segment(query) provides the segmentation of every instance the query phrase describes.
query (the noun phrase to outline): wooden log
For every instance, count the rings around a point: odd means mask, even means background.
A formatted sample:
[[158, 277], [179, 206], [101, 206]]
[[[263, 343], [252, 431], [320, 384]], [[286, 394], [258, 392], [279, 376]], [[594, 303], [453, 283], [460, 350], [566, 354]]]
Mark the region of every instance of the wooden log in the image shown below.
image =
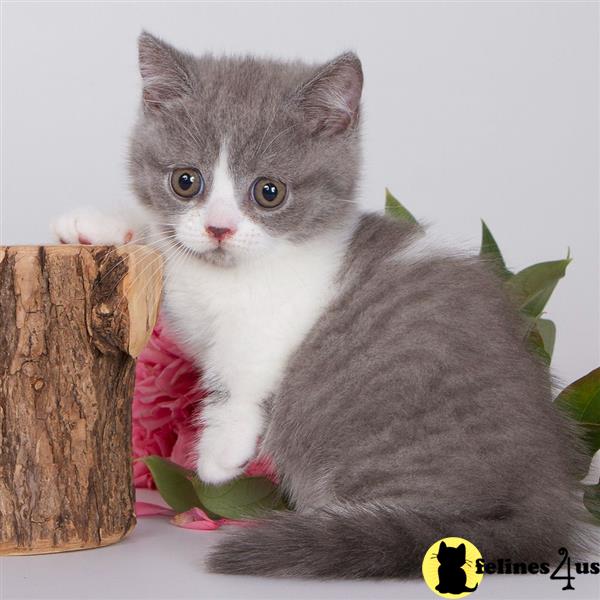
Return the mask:
[[147, 247], [59, 246], [0, 247], [0, 554], [37, 554], [97, 547], [117, 542], [129, 533], [135, 525], [131, 438], [131, 407], [135, 375], [135, 359], [147, 341], [155, 323], [161, 291], [162, 261], [159, 255]]

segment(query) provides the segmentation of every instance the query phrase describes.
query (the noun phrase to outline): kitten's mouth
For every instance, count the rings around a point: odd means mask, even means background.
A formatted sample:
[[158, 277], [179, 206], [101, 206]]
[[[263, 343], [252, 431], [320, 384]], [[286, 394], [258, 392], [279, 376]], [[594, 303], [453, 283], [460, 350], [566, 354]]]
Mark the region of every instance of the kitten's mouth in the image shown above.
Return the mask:
[[201, 256], [209, 255], [210, 256], [224, 257], [228, 254], [221, 244], [219, 243], [216, 247], [209, 251], [201, 254]]
[[[171, 238], [171, 249], [174, 250], [173, 257], [174, 261], [178, 261], [178, 257], [183, 256], [207, 262], [216, 266], [221, 266], [225, 267], [234, 265], [235, 260], [231, 253], [225, 248], [225, 244], [221, 240], [217, 241], [209, 248], [205, 250], [199, 250], [183, 242], [178, 238], [176, 229], [172, 226], [162, 227], [162, 234]], [[167, 259], [171, 252], [167, 252]]]
[[220, 242], [211, 249], [204, 251], [199, 251], [184, 244], [176, 240], [176, 248], [190, 256], [217, 266], [233, 266], [234, 260], [230, 253], [226, 250], [221, 242]]
[[222, 244], [219, 244], [218, 246], [211, 250], [207, 252], [199, 254], [198, 255], [200, 258], [212, 264], [219, 266], [226, 267], [233, 266], [235, 261], [232, 255], [224, 248]]

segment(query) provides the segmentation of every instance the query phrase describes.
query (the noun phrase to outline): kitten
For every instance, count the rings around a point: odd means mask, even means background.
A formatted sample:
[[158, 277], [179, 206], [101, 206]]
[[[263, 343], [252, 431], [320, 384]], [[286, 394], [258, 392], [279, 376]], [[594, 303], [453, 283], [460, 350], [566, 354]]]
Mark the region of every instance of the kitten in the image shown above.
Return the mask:
[[[524, 347], [522, 325], [489, 266], [477, 259], [437, 251], [423, 252], [422, 230], [375, 214], [361, 215], [356, 202], [360, 173], [359, 115], [363, 76], [359, 59], [349, 52], [320, 67], [251, 58], [194, 58], [145, 33], [138, 40], [143, 85], [143, 108], [131, 139], [130, 170], [136, 196], [147, 213], [147, 239], [166, 257], [164, 308], [169, 324], [205, 371], [212, 394], [204, 412], [205, 431], [198, 444], [198, 474], [205, 482], [221, 483], [237, 476], [258, 451], [272, 456], [295, 511], [267, 516], [259, 526], [234, 531], [210, 556], [209, 566], [214, 572], [316, 577], [415, 576], [427, 547], [444, 536], [462, 536], [475, 543], [484, 556], [533, 561], [548, 559], [562, 544], [573, 548], [573, 467], [579, 458], [569, 426], [552, 405], [549, 373]], [[110, 229], [111, 218], [64, 217], [57, 225], [57, 234], [68, 242], [96, 239], [95, 231]], [[130, 227], [114, 219], [115, 243], [122, 243]]]

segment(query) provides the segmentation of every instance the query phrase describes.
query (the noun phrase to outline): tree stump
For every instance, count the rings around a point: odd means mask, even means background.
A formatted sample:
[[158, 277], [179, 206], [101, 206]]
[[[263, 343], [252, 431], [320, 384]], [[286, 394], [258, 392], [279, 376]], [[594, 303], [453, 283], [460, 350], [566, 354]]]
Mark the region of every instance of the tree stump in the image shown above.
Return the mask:
[[37, 554], [97, 547], [111, 544], [125, 537], [135, 526], [131, 439], [131, 407], [135, 376], [135, 359], [144, 346], [155, 324], [161, 291], [162, 258], [148, 247], [60, 246], [36, 247], [0, 247], [0, 554]]

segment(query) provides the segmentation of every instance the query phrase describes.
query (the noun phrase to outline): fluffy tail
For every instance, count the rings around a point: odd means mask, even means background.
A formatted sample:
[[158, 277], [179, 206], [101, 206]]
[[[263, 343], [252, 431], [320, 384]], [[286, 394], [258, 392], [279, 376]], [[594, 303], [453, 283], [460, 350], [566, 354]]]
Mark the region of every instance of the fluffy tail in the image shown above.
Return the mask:
[[226, 574], [248, 574], [281, 577], [345, 578], [408, 576], [417, 574], [426, 548], [416, 544], [415, 540], [407, 539], [406, 533], [397, 526], [398, 517], [385, 507], [370, 509], [353, 507], [349, 508], [324, 509], [310, 513], [282, 512], [244, 528], [227, 531], [227, 537], [208, 558], [208, 567], [213, 572]]
[[[208, 567], [214, 573], [257, 575], [278, 577], [331, 578], [406, 578], [420, 576], [423, 558], [429, 547], [439, 539], [450, 536], [463, 537], [475, 544], [485, 556], [497, 556], [534, 561], [555, 559], [557, 549], [565, 540], [559, 541], [552, 533], [553, 523], [532, 523], [531, 515], [520, 518], [481, 518], [472, 520], [424, 515], [396, 507], [370, 504], [328, 508], [309, 513], [283, 512], [246, 527], [228, 531], [226, 539], [208, 556]], [[545, 543], [540, 543], [540, 531], [545, 531]], [[560, 527], [554, 532], [562, 537], [563, 532]]]

